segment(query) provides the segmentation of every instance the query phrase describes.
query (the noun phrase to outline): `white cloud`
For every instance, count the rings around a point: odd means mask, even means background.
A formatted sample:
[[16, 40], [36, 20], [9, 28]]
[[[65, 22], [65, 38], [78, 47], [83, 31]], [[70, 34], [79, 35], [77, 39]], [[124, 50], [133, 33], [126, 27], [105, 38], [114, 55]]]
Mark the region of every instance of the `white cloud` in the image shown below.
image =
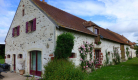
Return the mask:
[[103, 14], [104, 10], [105, 10], [104, 5], [102, 5], [99, 3], [92, 1], [84, 0], [86, 1], [70, 1], [72, 0], [68, 1], [61, 1], [55, 2], [57, 1], [50, 1], [52, 0], [48, 1], [48, 3], [63, 10], [73, 14], [76, 15], [83, 16], [87, 16], [85, 15], [90, 16], [92, 16], [98, 14]]
[[[96, 20], [92, 22], [94, 22], [98, 25], [99, 25], [104, 28], [107, 28], [118, 33], [122, 34], [132, 41], [136, 41], [138, 36], [137, 29], [138, 31], [138, 26], [137, 28], [138, 22], [138, 15], [137, 17], [138, 11], [138, 0], [96, 0], [98, 1], [94, 0], [48, 0], [48, 4], [50, 4], [56, 7], [68, 12], [77, 16], [82, 16], [86, 18], [87, 18], [87, 20], [93, 16], [98, 15], [106, 16], [107, 19], [106, 20], [98, 21]], [[1, 14], [0, 18], [0, 34], [7, 34], [6, 29], [8, 32], [8, 28], [9, 28], [14, 15], [15, 11], [11, 11], [7, 8], [11, 6], [11, 4], [6, 2], [6, 0], [0, 0], [0, 16]], [[116, 21], [114, 22], [108, 21], [114, 18]], [[2, 35], [0, 35], [0, 39], [1, 37], [4, 41], [4, 39]], [[1, 32], [2, 30], [6, 30], [3, 32]], [[7, 5], [4, 4], [7, 3]], [[14, 6], [13, 4], [12, 6]], [[108, 18], [109, 20], [107, 20]], [[1, 44], [1, 40], [0, 42]]]
[[[90, 18], [95, 15], [101, 15], [106, 17], [107, 18], [104, 22], [104, 20], [100, 21], [101, 20], [97, 21], [98, 20], [93, 21], [102, 27], [107, 28], [118, 33], [122, 34], [128, 38], [129, 40], [136, 41], [138, 38], [138, 32], [137, 34], [138, 26], [138, 15], [138, 1], [136, 0], [100, 0], [96, 1], [92, 0], [83, 0], [77, 1], [79, 0], [73, 1], [75, 0], [65, 1], [53, 1], [49, 0], [48, 3], [53, 5], [72, 14], [79, 16], [84, 16], [82, 17]], [[110, 19], [114, 19], [117, 21], [113, 22], [109, 21]], [[108, 18], [109, 20], [107, 20]]]
[[[5, 0], [0, 0], [0, 12], [1, 10], [0, 15], [0, 44], [4, 44], [4, 41], [6, 36], [11, 23], [14, 15], [15, 13], [15, 11], [12, 11], [7, 8], [11, 7], [9, 5], [11, 4], [6, 2], [7, 1]], [[6, 6], [5, 3], [7, 3]]]

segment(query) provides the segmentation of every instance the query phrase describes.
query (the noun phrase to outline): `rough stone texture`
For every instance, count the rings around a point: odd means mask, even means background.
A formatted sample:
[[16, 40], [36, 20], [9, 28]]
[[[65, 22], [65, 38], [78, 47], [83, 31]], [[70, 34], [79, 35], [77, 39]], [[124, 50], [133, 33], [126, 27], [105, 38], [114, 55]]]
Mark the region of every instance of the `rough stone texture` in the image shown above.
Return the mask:
[[[56, 36], [57, 36], [63, 33], [64, 32], [70, 32], [75, 36], [74, 45], [72, 52], [75, 52], [77, 56], [76, 58], [70, 58], [70, 60], [72, 60], [75, 64], [76, 65], [78, 66], [81, 62], [80, 61], [80, 54], [78, 50], [78, 49], [83, 43], [83, 41], [89, 41], [87, 42], [92, 43], [93, 42], [94, 43], [94, 37], [92, 36], [91, 36], [77, 32], [72, 31], [65, 29], [57, 29], [56, 32]], [[121, 44], [110, 41], [102, 39], [101, 40], [101, 44], [99, 45], [94, 44], [94, 45], [95, 49], [101, 49], [101, 52], [102, 54], [100, 62], [103, 64], [106, 59], [105, 54], [106, 56], [106, 51], [105, 53], [106, 50], [112, 53], [113, 53], [113, 47], [118, 47], [119, 49], [119, 53], [121, 53], [120, 49], [120, 45]], [[112, 56], [109, 56], [110, 62], [112, 62]], [[95, 56], [94, 54], [94, 50], [93, 52], [93, 60]], [[87, 57], [87, 60], [89, 60], [89, 54]], [[120, 55], [121, 57], [121, 54]]]
[[[80, 63], [80, 54], [78, 50], [78, 49], [83, 43], [83, 41], [87, 41], [90, 43], [94, 42], [94, 37], [87, 34], [82, 33], [66, 29], [61, 29], [63, 28], [57, 29], [55, 29], [55, 26], [53, 22], [41, 11], [28, 0], [21, 0], [21, 1], [18, 8], [12, 23], [11, 26], [11, 27], [7, 35], [6, 42], [5, 53], [6, 57], [9, 53], [11, 57], [6, 59], [5, 61], [11, 65], [11, 70], [13, 70], [13, 54], [16, 54], [16, 72], [20, 72], [18, 70], [20, 66], [19, 61], [26, 60], [25, 65], [25, 70], [26, 74], [29, 74], [30, 72], [30, 64], [29, 66], [30, 60], [30, 56], [29, 51], [37, 50], [41, 51], [42, 56], [41, 54], [42, 60], [41, 58], [42, 66], [42, 71], [44, 71], [43, 65], [44, 66], [49, 60], [53, 60], [55, 56], [51, 55], [54, 51], [57, 36], [63, 33], [64, 32], [71, 32], [75, 37], [74, 43], [74, 47], [72, 51], [72, 52], [77, 54], [75, 54], [75, 58], [69, 58], [78, 66]], [[113, 53], [113, 47], [118, 47], [119, 51], [119, 54], [120, 52], [121, 54], [120, 48], [120, 44], [108, 40], [102, 39], [101, 40], [102, 43], [99, 45], [94, 44], [96, 50], [97, 49], [101, 49], [100, 57], [101, 61], [99, 61], [103, 64], [104, 63], [106, 59], [105, 54], [106, 56], [106, 50], [111, 53]], [[26, 33], [26, 22], [34, 19], [35, 17], [36, 19], [36, 31], [30, 33]], [[17, 27], [19, 24], [20, 26], [20, 35], [16, 37], [12, 37], [12, 28]], [[130, 49], [130, 52], [132, 52], [132, 56], [135, 57], [135, 50]], [[23, 58], [22, 59], [18, 58], [18, 54], [23, 54]], [[25, 14], [26, 15], [22, 16], [22, 12], [23, 8], [25, 10]], [[112, 55], [109, 55], [109, 60], [111, 63], [112, 59]], [[94, 58], [94, 49], [93, 51], [93, 60]], [[88, 61], [89, 60], [89, 56], [87, 56]], [[126, 46], [125, 44], [125, 48], [126, 50]], [[121, 55], [120, 53], [120, 57], [121, 57]]]
[[[10, 58], [6, 58], [6, 63], [9, 63], [11, 66], [11, 70], [13, 70], [13, 54], [16, 54], [16, 71], [17, 73], [20, 66], [19, 63], [20, 60], [26, 60], [25, 65], [25, 71], [26, 73], [30, 73], [30, 64], [29, 66], [30, 61], [30, 57], [29, 51], [36, 50], [42, 51], [41, 52], [42, 56], [41, 54], [42, 60], [41, 58], [42, 66], [42, 70], [44, 70], [43, 66], [50, 60], [49, 54], [53, 53], [54, 51], [55, 43], [54, 39], [55, 35], [54, 31], [55, 29], [55, 25], [49, 20], [47, 16], [43, 13], [35, 6], [29, 1], [31, 0], [21, 0], [21, 1], [18, 8], [12, 23], [11, 26], [11, 27], [7, 35], [6, 42], [5, 53], [6, 57], [9, 53], [11, 57]], [[30, 33], [26, 33], [26, 22], [34, 19], [35, 17], [36, 19], [36, 31]], [[20, 26], [20, 35], [16, 37], [12, 37], [12, 28], [17, 27], [19, 24]], [[18, 54], [23, 54], [23, 58], [22, 59], [18, 58]], [[22, 16], [22, 12], [23, 8], [25, 10], [25, 14], [26, 15]]]

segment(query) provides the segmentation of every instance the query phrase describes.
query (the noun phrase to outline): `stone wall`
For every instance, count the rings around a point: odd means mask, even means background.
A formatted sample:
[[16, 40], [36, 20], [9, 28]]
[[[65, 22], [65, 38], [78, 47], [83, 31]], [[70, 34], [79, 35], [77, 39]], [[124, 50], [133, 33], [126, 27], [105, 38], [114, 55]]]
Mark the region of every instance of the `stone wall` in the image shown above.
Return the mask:
[[[28, 73], [29, 73], [30, 69], [30, 56], [29, 51], [36, 50], [37, 50], [41, 51], [42, 63], [42, 70], [44, 70], [43, 67], [50, 59], [49, 54], [53, 53], [54, 52], [55, 42], [55, 26], [51, 20], [50, 22], [50, 19], [35, 6], [34, 7], [33, 3], [29, 1], [31, 0], [21, 0], [14, 18], [8, 33], [7, 36], [5, 44], [6, 44], [5, 51], [5, 55], [6, 57], [9, 53], [11, 57], [10, 58], [6, 58], [6, 63], [9, 63], [11, 66], [11, 70], [13, 70], [13, 54], [16, 54], [16, 72], [18, 72], [18, 68], [20, 67], [19, 62], [21, 60], [26, 60], [25, 65], [25, 72]], [[30, 33], [26, 33], [26, 22], [34, 19], [35, 17], [36, 19], [36, 31], [34, 31]], [[20, 25], [20, 35], [16, 37], [12, 37], [12, 29], [17, 26]], [[18, 54], [23, 54], [23, 58], [22, 59], [18, 58]], [[25, 12], [25, 14], [26, 15], [22, 16], [22, 12], [23, 8]]]
[[[78, 32], [73, 31], [66, 29], [57, 29], [56, 32], [56, 37], [64, 32], [70, 32], [75, 36], [74, 45], [72, 52], [76, 53], [76, 56], [78, 57], [74, 58], [70, 58], [70, 60], [72, 60], [75, 64], [76, 65], [78, 66], [79, 65], [81, 61], [80, 60], [80, 54], [78, 50], [78, 49], [83, 43], [83, 41], [89, 41], [87, 42], [92, 43], [93, 42], [94, 43], [94, 39], [96, 37], [93, 36]], [[99, 49], [101, 50], [100, 56], [100, 60], [101, 64], [104, 64], [106, 60], [106, 56], [105, 58], [106, 52], [105, 53], [106, 49], [108, 52], [113, 53], [113, 47], [118, 47], [118, 49], [121, 57], [120, 45], [121, 44], [117, 43], [107, 40], [103, 39], [101, 39], [101, 44], [99, 45], [94, 44], [94, 45], [94, 49]], [[111, 63], [112, 61], [112, 55], [111, 54], [107, 57], [109, 57]], [[94, 51], [93, 49], [93, 60], [95, 57]], [[87, 56], [87, 57], [89, 61], [89, 56]]]

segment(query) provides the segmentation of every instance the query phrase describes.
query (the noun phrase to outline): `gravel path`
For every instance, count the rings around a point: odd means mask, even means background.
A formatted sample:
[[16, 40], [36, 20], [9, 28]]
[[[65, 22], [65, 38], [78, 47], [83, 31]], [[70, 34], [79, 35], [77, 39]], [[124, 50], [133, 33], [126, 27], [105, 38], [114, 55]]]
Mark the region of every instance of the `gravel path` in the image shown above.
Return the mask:
[[[26, 80], [27, 78], [27, 77], [23, 77], [25, 76], [18, 74], [20, 73], [14, 73], [8, 72], [6, 73], [2, 72], [1, 75], [5, 76], [3, 77], [5, 78], [1, 79], [0, 80]], [[30, 77], [27, 79], [31, 80], [31, 77]], [[37, 78], [33, 79], [35, 80], [39, 79]]]

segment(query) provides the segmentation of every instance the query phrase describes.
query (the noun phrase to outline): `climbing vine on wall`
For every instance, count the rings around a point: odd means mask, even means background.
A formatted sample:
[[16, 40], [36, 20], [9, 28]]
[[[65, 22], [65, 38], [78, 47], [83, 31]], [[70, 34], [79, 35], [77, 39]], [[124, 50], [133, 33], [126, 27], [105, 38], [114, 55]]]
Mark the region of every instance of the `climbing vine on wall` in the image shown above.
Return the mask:
[[[86, 41], [87, 42], [83, 41], [83, 46], [82, 44], [79, 48], [79, 51], [81, 59], [80, 58], [81, 62], [81, 67], [84, 72], [88, 67], [91, 68], [92, 68], [93, 64], [92, 57], [92, 53], [94, 46], [92, 42], [90, 45], [90, 43]], [[90, 57], [90, 59], [89, 62], [86, 58], [89, 53]]]
[[106, 53], [106, 67], [109, 63], [109, 59], [107, 50], [105, 51]]
[[113, 56], [114, 56], [113, 61], [115, 64], [119, 64], [120, 62], [120, 57], [119, 52], [117, 47], [113, 47], [113, 53], [114, 51]]
[[129, 50], [128, 46], [126, 49], [127, 58], [128, 57], [129, 53], [128, 49]]

